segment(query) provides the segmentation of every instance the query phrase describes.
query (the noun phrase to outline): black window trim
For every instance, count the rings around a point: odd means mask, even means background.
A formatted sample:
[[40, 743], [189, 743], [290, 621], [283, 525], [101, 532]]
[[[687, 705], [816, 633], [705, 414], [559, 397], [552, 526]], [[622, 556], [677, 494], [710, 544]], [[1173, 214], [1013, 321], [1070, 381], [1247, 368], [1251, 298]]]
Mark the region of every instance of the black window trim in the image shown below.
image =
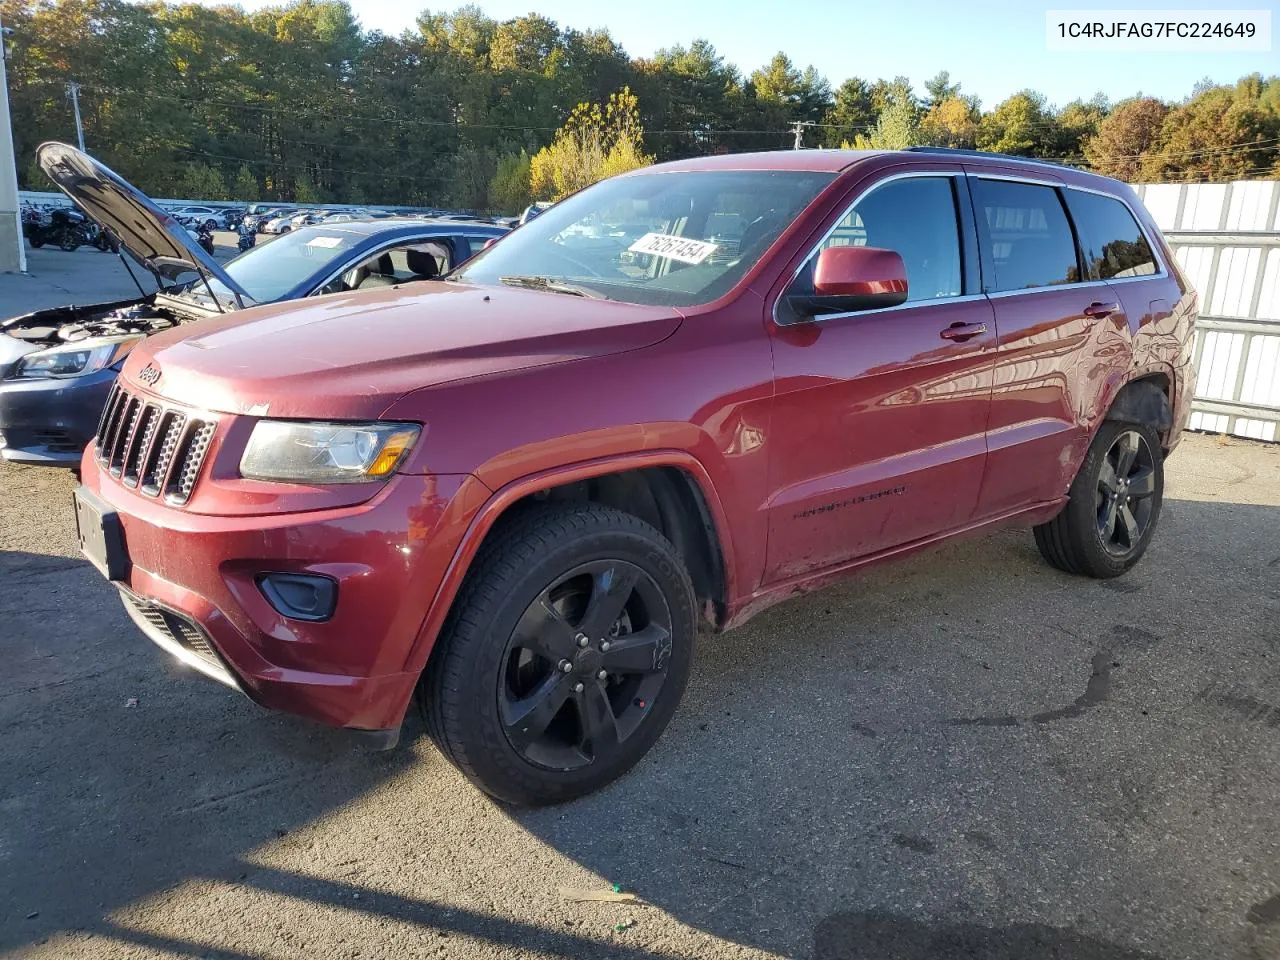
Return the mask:
[[[891, 174], [875, 181], [851, 200], [801, 259], [774, 302], [771, 318], [780, 327], [880, 314], [940, 305], [1006, 297], [1168, 278], [1170, 272], [1159, 245], [1155, 243], [1142, 219], [1126, 198], [1114, 192], [1053, 180], [1005, 173], [971, 166], [967, 168], [920, 169]], [[906, 302], [897, 306], [807, 317], [802, 321], [780, 319], [778, 306], [785, 302], [787, 291], [860, 200], [883, 185], [903, 179], [923, 177], [964, 179], [964, 190], [957, 181], [953, 187], [961, 219], [963, 292], [961, 296]], [[1088, 280], [1042, 287], [984, 293], [986, 267], [981, 253], [976, 224], [976, 209], [969, 186], [971, 181], [979, 179], [1005, 181], [1049, 187], [1058, 191], [1071, 190], [1098, 195], [1120, 201], [1130, 213], [1151, 250], [1158, 269], [1154, 274], [1106, 280]], [[1058, 197], [1075, 237], [1079, 269], [1084, 267], [1084, 256], [1080, 246], [1079, 232], [1064, 196]], [[979, 269], [975, 287], [979, 292], [969, 294], [971, 275], [966, 265], [970, 242]]]
[[[1165, 275], [1163, 264], [1159, 256], [1157, 247], [1153, 244], [1137, 214], [1123, 198], [1103, 191], [1077, 188], [1077, 192], [1093, 194], [1120, 204], [1130, 216], [1151, 253], [1153, 263], [1157, 269], [1152, 274], [1144, 274], [1128, 277], [1098, 278], [1091, 282], [1124, 282], [1134, 280], [1148, 280]], [[1064, 204], [1076, 234], [1083, 266], [1087, 268], [1090, 264], [1084, 238], [1084, 233], [1071, 211], [1070, 202], [1064, 197]]]
[[[980, 257], [973, 210], [967, 185], [958, 182], [967, 175], [961, 168], [911, 170], [892, 174], [876, 180], [845, 205], [837, 217], [801, 259], [774, 302], [772, 316], [775, 324], [780, 327], [876, 315], [918, 308], [976, 301], [987, 297], [981, 290]], [[857, 311], [822, 314], [801, 319], [783, 319], [779, 311], [792, 285], [853, 210], [859, 202], [881, 187], [901, 180], [923, 178], [950, 180], [960, 242], [962, 294], [955, 296], [905, 302], [896, 306]]]
[[[986, 275], [989, 269], [991, 276], [991, 284], [995, 282], [995, 269], [987, 250], [994, 245], [990, 239], [990, 229], [983, 217], [978, 226], [978, 239], [983, 271], [983, 292], [989, 297], [1003, 296], [1015, 293], [1030, 293], [1038, 291], [1080, 287], [1092, 281], [1080, 281], [1043, 284], [1006, 290], [988, 290]], [[1077, 276], [1087, 277], [1086, 260], [1078, 229], [1072, 218], [1063, 192], [1064, 184], [1049, 181], [1031, 182], [1021, 178], [979, 176], [971, 179], [994, 180], [1046, 188], [1052, 191], [1071, 233], [1071, 243], [1075, 253]], [[979, 203], [971, 193], [971, 199], [976, 213]]]
[[[1127, 199], [1113, 192], [1065, 183], [1061, 181], [1019, 176], [997, 172], [971, 170], [966, 175], [973, 179], [998, 180], [1050, 187], [1060, 191], [1071, 190], [1098, 195], [1120, 201], [1130, 213], [1151, 250], [1158, 269], [1155, 273], [1133, 277], [1091, 280], [1049, 286], [988, 293], [988, 297], [993, 299], [1017, 295], [1026, 295], [1059, 290], [1161, 279], [1169, 276], [1169, 270], [1158, 245], [1154, 243], [1146, 227]], [[1063, 202], [1064, 211], [1077, 237], [1079, 232], [1071, 215], [1069, 205]], [[1081, 256], [1079, 242], [1077, 238], [1078, 257]]]

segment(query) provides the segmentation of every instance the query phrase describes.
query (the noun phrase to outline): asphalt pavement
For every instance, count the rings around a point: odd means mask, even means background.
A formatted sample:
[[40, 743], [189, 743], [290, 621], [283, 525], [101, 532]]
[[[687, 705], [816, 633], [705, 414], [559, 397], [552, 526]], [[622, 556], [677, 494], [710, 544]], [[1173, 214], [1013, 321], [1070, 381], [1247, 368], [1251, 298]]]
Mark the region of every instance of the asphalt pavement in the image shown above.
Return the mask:
[[[1170, 461], [1164, 516], [1149, 555], [1130, 575], [1104, 583], [1066, 576], [1043, 564], [1028, 532], [1007, 531], [951, 545], [771, 609], [734, 633], [700, 638], [693, 679], [670, 730], [634, 772], [600, 793], [560, 808], [515, 811], [481, 796], [442, 760], [412, 717], [400, 749], [366, 754], [341, 733], [272, 713], [169, 662], [132, 628], [112, 589], [77, 553], [68, 473], [0, 465], [0, 954], [25, 957], [384, 958], [426, 957], [809, 958], [816, 960], [1274, 960], [1280, 947], [1280, 446], [1190, 435]], [[638, 896], [638, 903], [577, 902], [563, 890], [606, 891], [612, 883]]]

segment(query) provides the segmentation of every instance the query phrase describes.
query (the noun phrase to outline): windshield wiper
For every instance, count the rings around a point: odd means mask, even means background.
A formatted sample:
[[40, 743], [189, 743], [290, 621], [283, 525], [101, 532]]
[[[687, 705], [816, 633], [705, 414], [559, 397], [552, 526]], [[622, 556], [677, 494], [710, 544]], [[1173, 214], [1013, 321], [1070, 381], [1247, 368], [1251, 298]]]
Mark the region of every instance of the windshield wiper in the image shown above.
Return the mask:
[[500, 282], [508, 285], [576, 296], [595, 299], [609, 299], [598, 292], [582, 286], [552, 279], [544, 276], [528, 275], [504, 276], [499, 278]]

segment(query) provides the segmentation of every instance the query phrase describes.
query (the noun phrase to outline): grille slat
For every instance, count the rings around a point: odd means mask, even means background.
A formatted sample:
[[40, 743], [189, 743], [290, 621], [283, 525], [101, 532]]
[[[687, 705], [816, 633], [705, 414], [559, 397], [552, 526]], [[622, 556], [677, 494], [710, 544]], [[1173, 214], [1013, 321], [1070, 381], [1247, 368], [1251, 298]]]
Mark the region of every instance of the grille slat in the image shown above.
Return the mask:
[[124, 484], [150, 497], [163, 496], [166, 502], [176, 505], [185, 504], [193, 494], [217, 426], [216, 420], [191, 416], [184, 411], [144, 400], [132, 394], [117, 381], [108, 397], [95, 439], [95, 447], [99, 462]]
[[109, 399], [97, 440], [97, 457], [104, 465], [108, 459], [121, 425], [123, 406], [127, 402], [128, 394], [120, 387], [117, 382]]
[[168, 476], [168, 472], [173, 462], [173, 457], [186, 420], [184, 415], [175, 411], [168, 411], [163, 416], [163, 430], [153, 458], [144, 471], [142, 479], [142, 492], [149, 496], [158, 496]]
[[126, 448], [121, 479], [126, 486], [137, 487], [142, 470], [143, 460], [153, 441], [160, 412], [156, 405], [148, 403], [143, 406], [138, 416], [138, 420]]
[[109, 470], [114, 477], [121, 477], [125, 455], [132, 438], [141, 406], [141, 402], [135, 397], [130, 397], [125, 405], [121, 419], [120, 429], [112, 446], [108, 461]]

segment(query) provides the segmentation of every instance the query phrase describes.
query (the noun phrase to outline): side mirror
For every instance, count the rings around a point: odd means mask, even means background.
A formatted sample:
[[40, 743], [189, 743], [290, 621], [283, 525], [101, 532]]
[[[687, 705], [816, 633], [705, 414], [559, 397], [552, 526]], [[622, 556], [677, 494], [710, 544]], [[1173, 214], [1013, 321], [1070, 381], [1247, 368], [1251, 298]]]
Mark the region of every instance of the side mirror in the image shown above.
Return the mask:
[[852, 312], [900, 305], [907, 300], [908, 286], [904, 264], [900, 254], [891, 250], [861, 246], [838, 246], [825, 248], [820, 252], [813, 269], [813, 293], [788, 297], [791, 307], [798, 314], [806, 317], [832, 313]]

